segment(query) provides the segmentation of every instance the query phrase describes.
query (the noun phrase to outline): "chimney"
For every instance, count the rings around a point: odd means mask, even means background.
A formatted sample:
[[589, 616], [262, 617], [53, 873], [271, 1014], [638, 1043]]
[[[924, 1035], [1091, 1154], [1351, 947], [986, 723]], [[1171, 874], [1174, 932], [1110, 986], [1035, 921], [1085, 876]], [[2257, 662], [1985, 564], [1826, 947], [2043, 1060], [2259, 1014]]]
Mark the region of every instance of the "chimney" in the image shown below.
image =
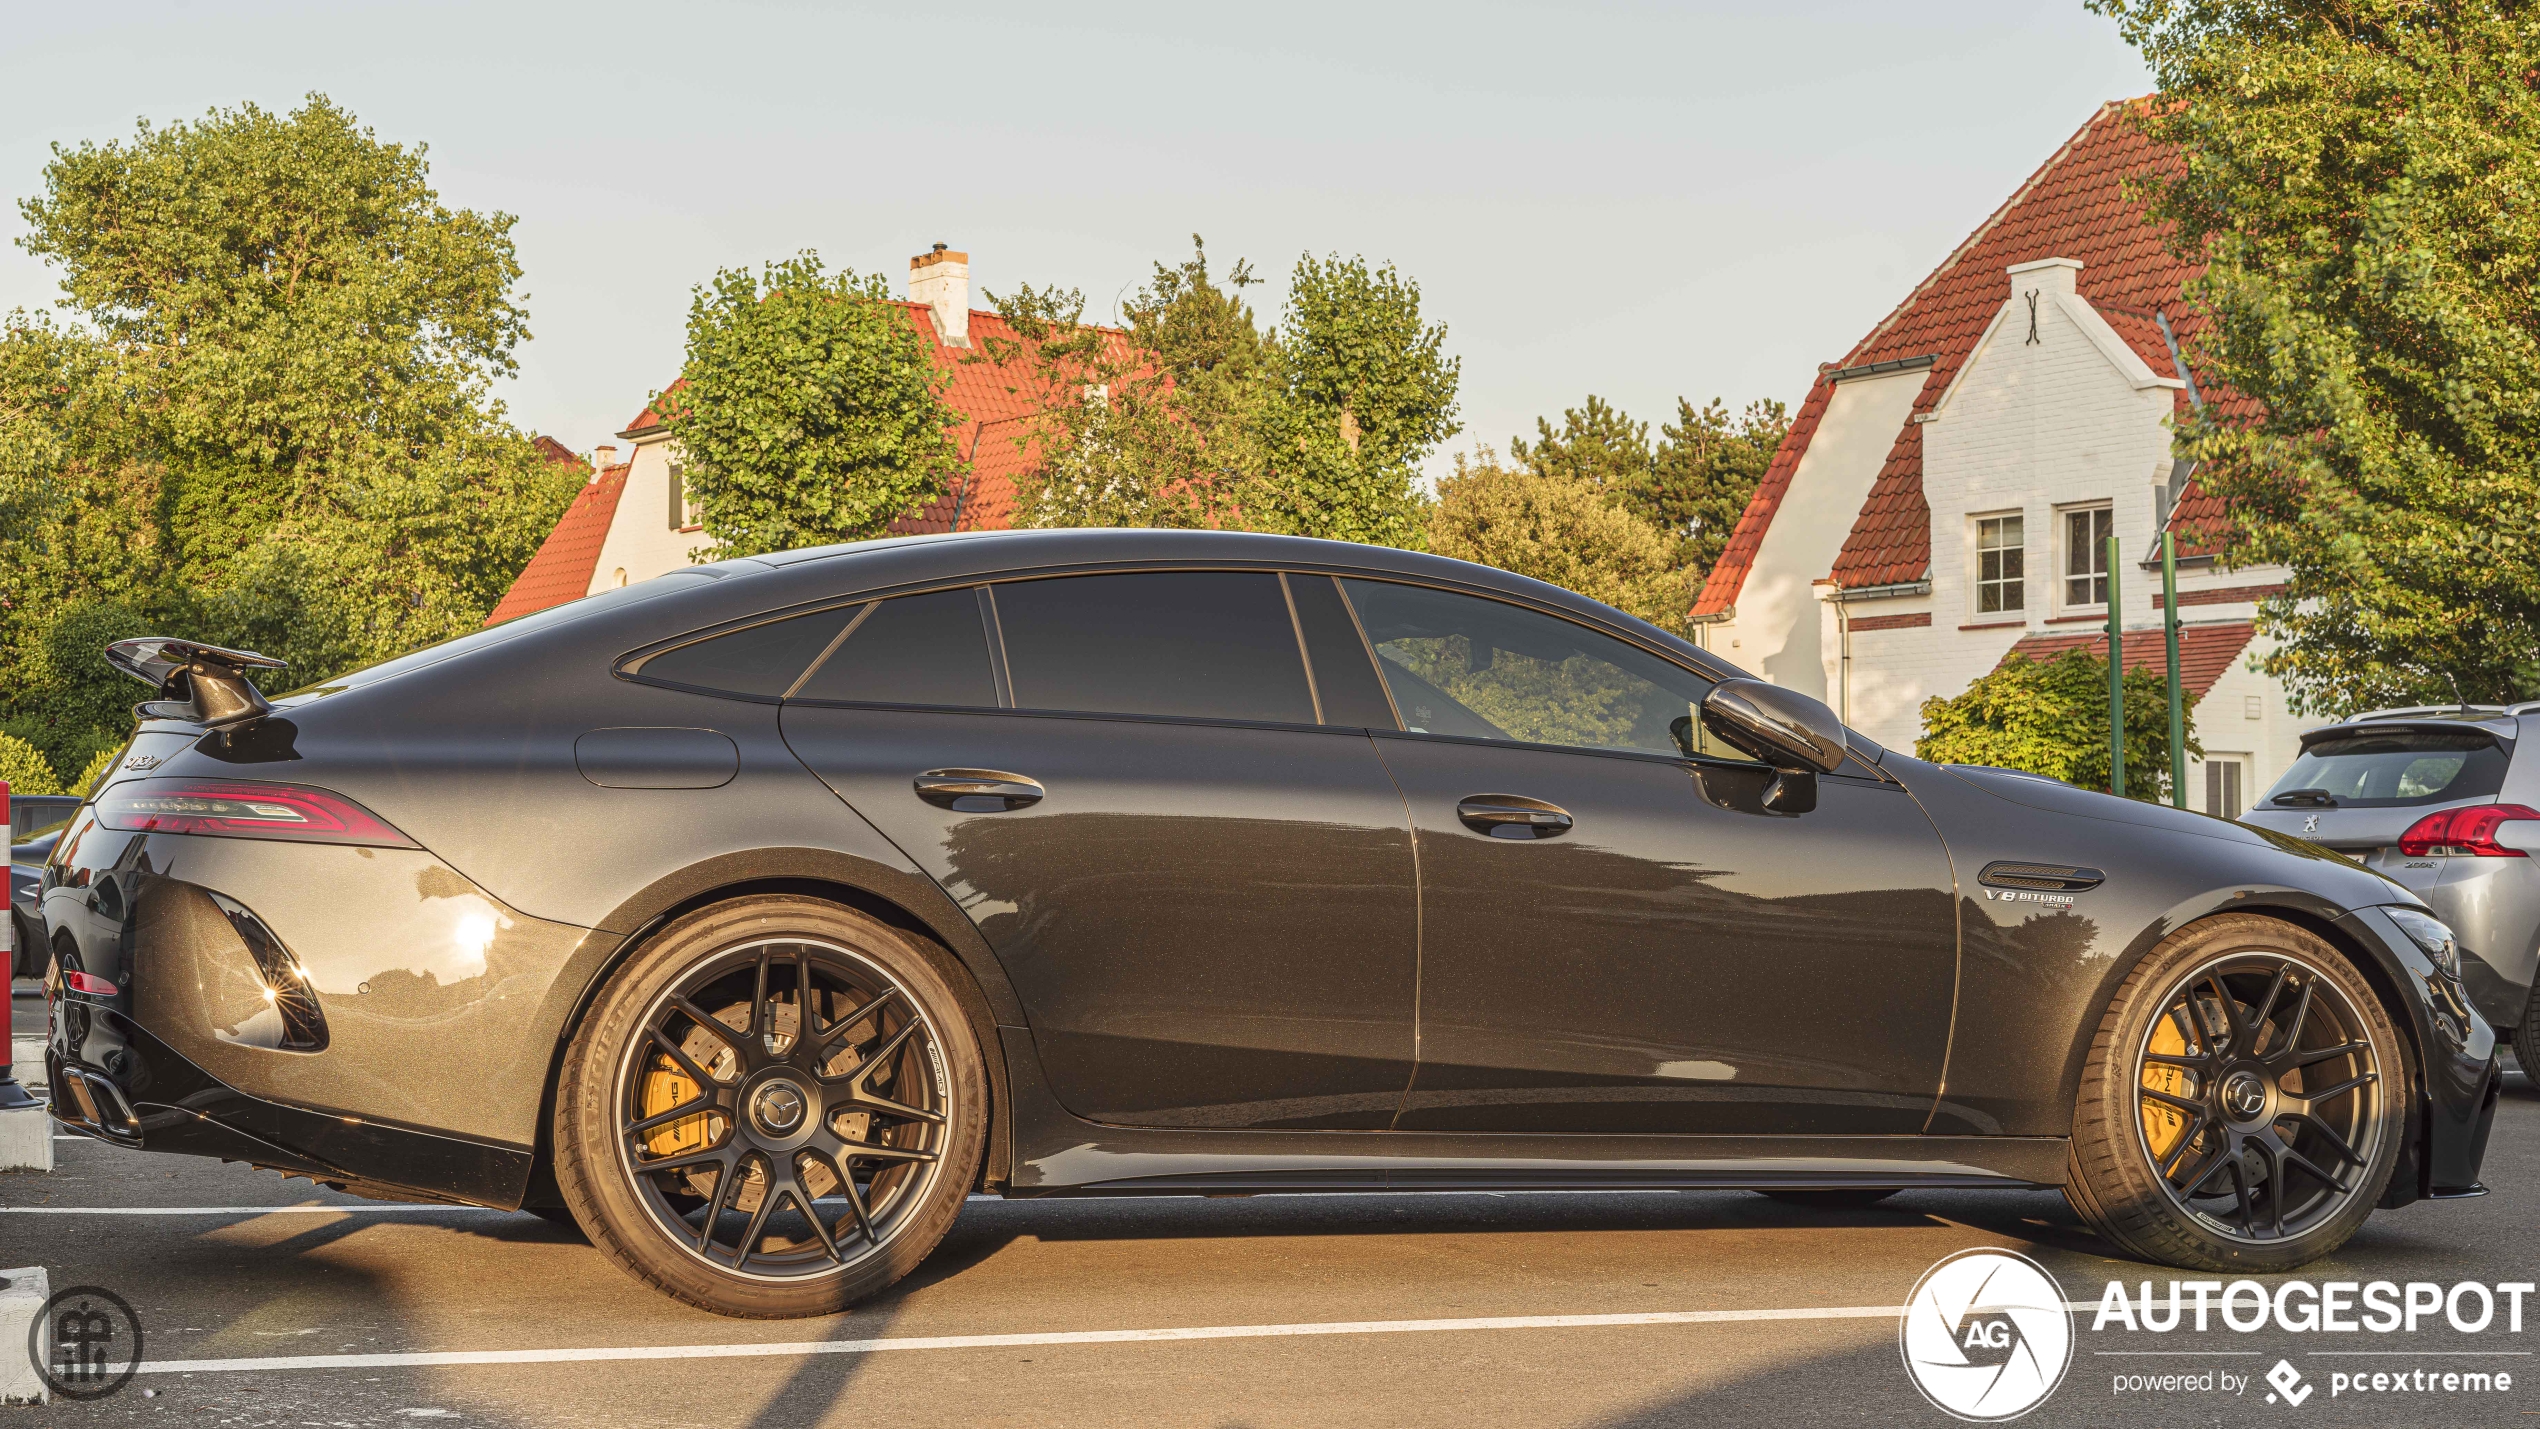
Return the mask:
[[608, 469], [616, 465], [617, 449], [614, 445], [600, 445], [594, 448], [592, 481], [596, 481]]
[[910, 259], [909, 299], [930, 306], [939, 336], [946, 346], [968, 348], [969, 279], [967, 254], [948, 250], [947, 245], [938, 241], [929, 252]]
[[2012, 265], [2007, 269], [2013, 298], [2017, 298], [2032, 290], [2072, 294], [2076, 292], [2078, 274], [2085, 265], [2079, 261], [2057, 256], [2033, 262]]

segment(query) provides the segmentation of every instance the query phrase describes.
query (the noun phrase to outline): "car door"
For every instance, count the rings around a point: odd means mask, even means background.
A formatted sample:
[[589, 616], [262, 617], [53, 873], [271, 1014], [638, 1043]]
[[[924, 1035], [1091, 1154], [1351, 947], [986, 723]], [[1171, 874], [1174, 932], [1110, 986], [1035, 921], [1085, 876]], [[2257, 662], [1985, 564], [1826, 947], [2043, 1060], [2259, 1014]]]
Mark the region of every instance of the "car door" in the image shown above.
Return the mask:
[[[1152, 571], [1047, 578], [895, 597], [867, 610], [784, 704], [784, 733], [805, 764], [946, 888], [994, 947], [1025, 1006], [1046, 1079], [1063, 1106], [1096, 1122], [1167, 1127], [1380, 1129], [1391, 1122], [1410, 1074], [1416, 967], [1416, 888], [1406, 811], [1367, 734], [1309, 675], [1286, 581], [1274, 571]], [[1366, 705], [1383, 710], [1382, 694], [1361, 672]]]
[[1957, 943], [1949, 864], [1939, 835], [1910, 795], [1866, 767], [1821, 779], [1817, 807], [1799, 816], [1765, 811], [1760, 799], [1770, 772], [1705, 738], [1696, 709], [1710, 681], [1641, 647], [1539, 610], [1419, 585], [1352, 578], [1344, 583], [1402, 720], [1376, 743], [1410, 805], [1422, 870], [1421, 1060], [1398, 1127], [1408, 1130], [1561, 1133], [1895, 1134], [1922, 1130], [1940, 1085], [1954, 994]]

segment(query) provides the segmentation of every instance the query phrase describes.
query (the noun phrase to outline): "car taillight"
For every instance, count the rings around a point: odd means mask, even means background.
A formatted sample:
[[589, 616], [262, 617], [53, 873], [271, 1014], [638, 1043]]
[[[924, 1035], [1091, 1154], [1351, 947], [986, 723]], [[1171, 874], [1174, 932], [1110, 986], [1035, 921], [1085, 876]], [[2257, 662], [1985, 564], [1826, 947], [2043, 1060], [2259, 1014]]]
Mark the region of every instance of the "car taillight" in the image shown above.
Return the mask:
[[64, 979], [69, 990], [91, 996], [114, 997], [118, 989], [113, 982], [82, 971], [71, 971], [64, 974]]
[[2510, 821], [2540, 820], [2540, 810], [2512, 803], [2461, 807], [2430, 814], [2409, 827], [2399, 838], [2400, 851], [2407, 856], [2424, 856], [2440, 852], [2485, 857], [2528, 857], [2524, 850], [2502, 846], [2494, 840], [2498, 827]]
[[241, 838], [403, 848], [418, 847], [411, 839], [350, 800], [324, 790], [286, 784], [182, 778], [140, 780], [117, 785], [97, 797], [97, 823], [113, 830], [176, 833]]

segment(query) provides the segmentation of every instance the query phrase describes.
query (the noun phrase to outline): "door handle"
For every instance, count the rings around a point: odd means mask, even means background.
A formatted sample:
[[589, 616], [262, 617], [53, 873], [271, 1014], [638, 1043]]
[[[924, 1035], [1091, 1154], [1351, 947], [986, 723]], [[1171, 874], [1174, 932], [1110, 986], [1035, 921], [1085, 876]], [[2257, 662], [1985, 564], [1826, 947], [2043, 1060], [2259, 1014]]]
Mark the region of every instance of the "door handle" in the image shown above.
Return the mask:
[[1557, 836], [1573, 828], [1574, 821], [1567, 811], [1547, 802], [1517, 795], [1488, 794], [1466, 797], [1456, 806], [1459, 819], [1470, 828], [1495, 838], [1538, 839]]
[[931, 770], [917, 776], [913, 785], [919, 797], [932, 804], [965, 813], [1005, 812], [1035, 804], [1045, 796], [1043, 785], [1023, 776], [995, 770], [959, 768]]

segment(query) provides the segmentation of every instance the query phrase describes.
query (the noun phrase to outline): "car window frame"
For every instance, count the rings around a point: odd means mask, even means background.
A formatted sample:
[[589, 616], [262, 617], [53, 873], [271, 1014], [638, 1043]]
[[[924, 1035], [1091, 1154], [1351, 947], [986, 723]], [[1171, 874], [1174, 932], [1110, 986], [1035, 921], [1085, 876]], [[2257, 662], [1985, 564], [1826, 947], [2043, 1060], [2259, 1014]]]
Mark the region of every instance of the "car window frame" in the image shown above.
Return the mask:
[[[1691, 658], [1628, 629], [1552, 603], [1482, 585], [1335, 562], [1176, 559], [1170, 560], [1074, 562], [927, 579], [803, 601], [780, 609], [743, 616], [646, 644], [623, 654], [611, 666], [615, 678], [709, 697], [759, 704], [825, 709], [932, 710], [1038, 718], [1099, 719], [1384, 735], [1728, 769], [1753, 769], [1755, 763], [1700, 755], [1672, 755], [1408, 731], [1395, 708], [1395, 725], [1323, 724], [1110, 712], [1027, 709], [1014, 706], [1001, 626], [994, 621], [994, 585], [1084, 575], [1218, 571], [1268, 572], [1290, 577], [1328, 577], [1336, 580], [1359, 643], [1391, 707], [1395, 698], [1345, 582], [1355, 579], [1421, 587], [1505, 604], [1567, 622], [1628, 645], [1713, 684], [1751, 676], [1729, 664]], [[642, 664], [673, 649], [776, 621], [961, 587], [986, 591], [987, 639], [1001, 704], [994, 706], [812, 700], [792, 695], [837, 647], [836, 640], [796, 678], [787, 695], [771, 697], [702, 688], [642, 675]], [[1863, 750], [1848, 745], [1845, 765], [1827, 776], [1898, 788], [1894, 777], [1870, 763]], [[1320, 711], [1319, 685], [1288, 588], [1291, 624], [1301, 640], [1299, 654]], [[852, 631], [861, 616], [851, 619], [839, 638]]]
[[[1356, 568], [1307, 569], [1282, 561], [1187, 561], [1101, 562], [994, 572], [885, 587], [744, 616], [638, 647], [613, 661], [612, 672], [620, 680], [710, 697], [757, 704], [824, 709], [933, 710], [955, 713], [992, 713], [1037, 718], [1107, 719], [1214, 726], [1337, 732], [1365, 731], [1368, 725], [1321, 723], [1322, 699], [1289, 580], [1296, 575], [1357, 575]], [[1317, 723], [1128, 712], [1021, 707], [1015, 700], [1003, 626], [995, 605], [995, 587], [1029, 581], [1103, 575], [1168, 574], [1192, 572], [1270, 574], [1279, 578], [1281, 597]], [[993, 706], [812, 699], [797, 694], [873, 610], [886, 600], [967, 588], [981, 593], [983, 627], [999, 703]], [[678, 649], [774, 623], [859, 606], [863, 607], [795, 678], [782, 695], [770, 696], [694, 685], [643, 674], [646, 664]]]

